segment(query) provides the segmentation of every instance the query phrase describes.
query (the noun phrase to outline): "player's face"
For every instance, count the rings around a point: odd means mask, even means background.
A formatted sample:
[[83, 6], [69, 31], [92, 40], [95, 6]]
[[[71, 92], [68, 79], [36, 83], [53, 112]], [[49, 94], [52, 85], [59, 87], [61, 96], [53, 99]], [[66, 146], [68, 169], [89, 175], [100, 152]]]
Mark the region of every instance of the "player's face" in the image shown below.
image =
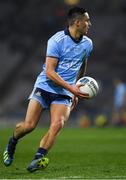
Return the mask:
[[91, 26], [90, 17], [89, 19], [89, 14], [86, 12], [84, 16], [79, 22], [78, 27], [78, 31], [80, 34], [81, 35], [86, 35], [90, 26]]

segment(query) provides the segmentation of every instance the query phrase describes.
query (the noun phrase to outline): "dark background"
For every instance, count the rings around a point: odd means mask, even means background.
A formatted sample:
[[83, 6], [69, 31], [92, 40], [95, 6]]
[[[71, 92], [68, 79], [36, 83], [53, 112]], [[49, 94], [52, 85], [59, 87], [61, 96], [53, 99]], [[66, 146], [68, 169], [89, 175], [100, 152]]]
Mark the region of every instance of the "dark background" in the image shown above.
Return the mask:
[[46, 0], [0, 0], [0, 117], [0, 121], [5, 120], [22, 118], [24, 117], [27, 105], [27, 99], [32, 90], [35, 81], [37, 76], [41, 71], [42, 65], [45, 60], [46, 43], [49, 37], [50, 37], [56, 32], [65, 28], [66, 24], [66, 13], [71, 6], [70, 2], [82, 7], [86, 8], [90, 16], [92, 24], [88, 36], [93, 40], [94, 46], [93, 52], [89, 58], [88, 62], [87, 75], [97, 79], [101, 87], [101, 89], [97, 97], [91, 100], [84, 101], [80, 101], [76, 110], [72, 111], [71, 118], [76, 121], [85, 114], [89, 115], [92, 121], [99, 114], [106, 114], [108, 121], [111, 121], [111, 113], [113, 105], [113, 95], [114, 89], [113, 84], [113, 80], [117, 77], [125, 79], [126, 71], [126, 4], [126, 0], [64, 0], [56, 0], [52, 1]]

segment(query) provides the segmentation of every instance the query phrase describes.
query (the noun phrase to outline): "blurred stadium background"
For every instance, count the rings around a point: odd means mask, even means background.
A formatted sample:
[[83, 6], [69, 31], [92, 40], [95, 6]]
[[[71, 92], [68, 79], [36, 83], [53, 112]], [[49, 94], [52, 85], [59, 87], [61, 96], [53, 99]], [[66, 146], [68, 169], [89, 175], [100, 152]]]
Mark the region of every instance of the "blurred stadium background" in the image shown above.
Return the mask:
[[[106, 118], [110, 125], [113, 105], [113, 96], [114, 90], [113, 81], [115, 77], [125, 77], [126, 73], [126, 5], [126, 0], [56, 0], [52, 1], [46, 0], [0, 0], [0, 78], [0, 124], [3, 125], [7, 123], [11, 125], [24, 117], [27, 105], [27, 99], [32, 90], [35, 79], [40, 72], [45, 59], [46, 43], [47, 39], [55, 32], [64, 28], [66, 24], [66, 13], [72, 5], [77, 5], [85, 7], [91, 16], [92, 27], [90, 28], [89, 37], [94, 41], [94, 49], [92, 54], [89, 59], [88, 64], [87, 75], [91, 76], [98, 80], [101, 86], [101, 90], [98, 96], [92, 100], [84, 101], [80, 101], [77, 107], [77, 109], [72, 112], [69, 125], [74, 125], [80, 123], [81, 126], [87, 127], [94, 124], [98, 115], [97, 123], [102, 122], [104, 125]], [[49, 122], [47, 113], [39, 124], [46, 124]]]

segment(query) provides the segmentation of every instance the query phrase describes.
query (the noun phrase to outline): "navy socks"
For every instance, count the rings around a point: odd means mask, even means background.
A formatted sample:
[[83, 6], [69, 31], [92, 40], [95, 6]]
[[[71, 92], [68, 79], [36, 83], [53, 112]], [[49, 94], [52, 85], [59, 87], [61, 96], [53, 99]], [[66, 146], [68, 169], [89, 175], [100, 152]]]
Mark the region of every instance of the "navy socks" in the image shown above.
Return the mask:
[[45, 156], [46, 155], [48, 151], [46, 149], [42, 148], [38, 148], [38, 151], [36, 152], [35, 159], [38, 159]]

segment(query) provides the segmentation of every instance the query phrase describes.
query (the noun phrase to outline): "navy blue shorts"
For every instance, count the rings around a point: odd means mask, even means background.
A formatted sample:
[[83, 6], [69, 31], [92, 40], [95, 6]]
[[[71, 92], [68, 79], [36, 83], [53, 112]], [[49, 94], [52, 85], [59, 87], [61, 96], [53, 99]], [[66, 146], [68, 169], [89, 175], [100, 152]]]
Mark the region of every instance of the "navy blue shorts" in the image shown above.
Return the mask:
[[34, 99], [39, 102], [42, 106], [43, 108], [47, 109], [49, 108], [51, 104], [63, 104], [67, 106], [71, 106], [72, 104], [72, 98], [66, 95], [57, 94], [49, 92], [39, 88], [34, 88], [28, 99]]

